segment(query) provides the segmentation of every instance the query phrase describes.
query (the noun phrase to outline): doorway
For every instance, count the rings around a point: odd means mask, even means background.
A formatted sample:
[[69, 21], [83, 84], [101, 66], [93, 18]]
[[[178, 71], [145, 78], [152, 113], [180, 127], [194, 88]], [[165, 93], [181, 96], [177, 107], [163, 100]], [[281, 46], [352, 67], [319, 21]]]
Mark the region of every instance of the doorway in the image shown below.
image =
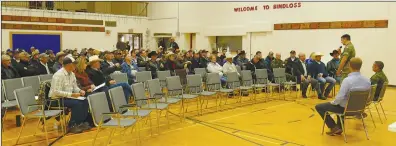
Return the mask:
[[118, 33], [118, 37], [117, 35], [118, 40], [116, 41], [121, 42], [122, 42], [126, 44], [128, 50], [133, 49], [138, 49], [142, 48], [142, 34], [140, 33]]

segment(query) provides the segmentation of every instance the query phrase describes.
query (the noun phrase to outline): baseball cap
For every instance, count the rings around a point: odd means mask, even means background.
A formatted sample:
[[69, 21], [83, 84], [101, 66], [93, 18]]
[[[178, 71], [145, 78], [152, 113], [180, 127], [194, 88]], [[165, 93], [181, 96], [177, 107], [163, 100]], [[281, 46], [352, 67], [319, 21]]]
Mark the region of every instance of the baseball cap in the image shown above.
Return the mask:
[[67, 56], [65, 57], [64, 57], [63, 61], [63, 65], [72, 64], [70, 63], [75, 63], [75, 59], [73, 57]]
[[292, 54], [296, 54], [296, 52], [297, 51], [293, 50], [289, 53]]

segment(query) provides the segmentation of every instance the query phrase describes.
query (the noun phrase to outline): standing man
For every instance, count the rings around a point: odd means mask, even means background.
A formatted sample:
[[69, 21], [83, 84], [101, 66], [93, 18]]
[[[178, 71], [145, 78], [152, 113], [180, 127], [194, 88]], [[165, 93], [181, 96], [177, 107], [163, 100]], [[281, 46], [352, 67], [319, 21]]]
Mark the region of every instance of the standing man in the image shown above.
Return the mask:
[[365, 91], [370, 90], [371, 86], [370, 81], [369, 79], [361, 75], [360, 70], [360, 69], [362, 65], [362, 60], [359, 58], [351, 58], [348, 67], [350, 73], [348, 75], [341, 84], [340, 90], [339, 92], [333, 101], [325, 103], [322, 103], [315, 106], [316, 110], [320, 115], [322, 119], [326, 118], [325, 122], [330, 131], [325, 134], [327, 134], [331, 136], [340, 135], [343, 131], [342, 132], [341, 121], [345, 120], [342, 116], [341, 120], [337, 115], [337, 124], [330, 115], [326, 115], [326, 117], [324, 117], [326, 112], [343, 113], [345, 109], [345, 107], [348, 102], [348, 97], [350, 92], [353, 91]]
[[75, 62], [74, 58], [70, 57], [65, 57], [63, 60], [63, 67], [54, 74], [52, 79], [51, 86], [49, 93], [49, 97], [53, 98], [63, 98], [63, 102], [64, 106], [71, 109], [71, 116], [70, 121], [68, 126], [70, 133], [81, 133], [82, 131], [90, 129], [89, 123], [85, 122], [88, 115], [88, 104], [87, 100], [78, 100], [72, 98], [77, 98], [85, 95], [85, 91], [80, 89], [77, 84], [75, 76], [73, 72], [75, 69]]
[[177, 43], [175, 42], [174, 38], [171, 38], [170, 41], [170, 48], [173, 50], [179, 49], [179, 47]]
[[341, 42], [345, 47], [342, 53], [341, 52], [341, 48], [338, 49], [338, 53], [341, 53], [341, 59], [340, 64], [336, 73], [337, 76], [340, 76], [341, 74], [341, 82], [347, 77], [350, 72], [350, 70], [348, 64], [351, 59], [351, 58], [355, 57], [356, 53], [354, 46], [351, 42], [351, 38], [350, 35], [346, 34], [341, 37]]

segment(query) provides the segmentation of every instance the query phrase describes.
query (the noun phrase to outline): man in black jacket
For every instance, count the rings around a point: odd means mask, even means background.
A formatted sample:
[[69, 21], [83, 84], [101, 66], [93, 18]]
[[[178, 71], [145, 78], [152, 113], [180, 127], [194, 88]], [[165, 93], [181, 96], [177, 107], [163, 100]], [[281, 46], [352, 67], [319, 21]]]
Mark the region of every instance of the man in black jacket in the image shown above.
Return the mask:
[[19, 78], [20, 76], [16, 69], [12, 67], [11, 62], [11, 57], [7, 55], [2, 55], [1, 58], [2, 62], [1, 63], [1, 78], [2, 80], [7, 79]]
[[16, 69], [21, 77], [29, 76], [33, 76], [37, 74], [36, 72], [36, 68], [30, 64], [30, 56], [27, 52], [23, 52], [19, 54], [20, 56], [20, 61], [21, 62], [17, 63], [15, 70]]
[[207, 56], [207, 52], [209, 51], [203, 50], [202, 49], [200, 59], [199, 64], [200, 62], [200, 68], [207, 68], [207, 64], [210, 62], [208, 57]]
[[[319, 85], [317, 80], [313, 78], [309, 75], [307, 65], [305, 62], [306, 56], [304, 53], [300, 53], [299, 55], [299, 59], [296, 59], [296, 61], [293, 61], [292, 68], [293, 66], [293, 73], [297, 78], [297, 83], [301, 84], [300, 85], [300, 89], [302, 90], [302, 96], [303, 98], [307, 98], [306, 93], [308, 87], [311, 82], [311, 84], [312, 88], [316, 89], [316, 90], [318, 93], [318, 98], [320, 99], [324, 99], [322, 96], [320, 88], [319, 90]], [[288, 63], [292, 63], [290, 62], [288, 61]]]
[[118, 63], [114, 63], [113, 60], [114, 56], [112, 52], [107, 51], [106, 53], [105, 51], [105, 55], [104, 57], [105, 59], [106, 60], [102, 61], [101, 66], [101, 70], [107, 75], [109, 75], [115, 72], [120, 66], [120, 64]]
[[51, 70], [52, 68], [46, 63], [48, 63], [49, 55], [48, 55], [44, 53], [43, 53], [39, 55], [39, 59], [40, 61], [36, 68], [37, 68], [37, 73], [38, 75], [47, 74], [51, 74], [52, 71]]
[[137, 58], [137, 63], [138, 67], [146, 67], [147, 63], [149, 60], [149, 58], [147, 56], [147, 52], [144, 50], [143, 49], [140, 53], [140, 54]]

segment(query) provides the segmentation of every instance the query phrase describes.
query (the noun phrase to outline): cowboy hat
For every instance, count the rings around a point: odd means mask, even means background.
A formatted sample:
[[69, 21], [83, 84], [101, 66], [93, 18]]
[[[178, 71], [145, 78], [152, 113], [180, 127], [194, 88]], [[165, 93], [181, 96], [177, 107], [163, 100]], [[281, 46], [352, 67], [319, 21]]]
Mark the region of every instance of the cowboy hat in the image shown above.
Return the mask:
[[316, 52], [312, 55], [315, 56], [325, 56], [320, 52]]
[[226, 58], [233, 58], [232, 54], [228, 52], [224, 55], [226, 55]]
[[58, 52], [56, 55], [56, 60], [59, 60], [59, 56], [60, 57], [67, 55], [63, 52]]
[[150, 59], [151, 57], [152, 56], [158, 56], [158, 53], [155, 51], [153, 51], [149, 53], [148, 56]]
[[100, 61], [100, 62], [104, 60], [100, 59], [98, 55], [94, 55], [94, 56], [89, 57], [88, 61], [89, 60], [88, 64], [89, 62], [89, 64], [95, 61]]

